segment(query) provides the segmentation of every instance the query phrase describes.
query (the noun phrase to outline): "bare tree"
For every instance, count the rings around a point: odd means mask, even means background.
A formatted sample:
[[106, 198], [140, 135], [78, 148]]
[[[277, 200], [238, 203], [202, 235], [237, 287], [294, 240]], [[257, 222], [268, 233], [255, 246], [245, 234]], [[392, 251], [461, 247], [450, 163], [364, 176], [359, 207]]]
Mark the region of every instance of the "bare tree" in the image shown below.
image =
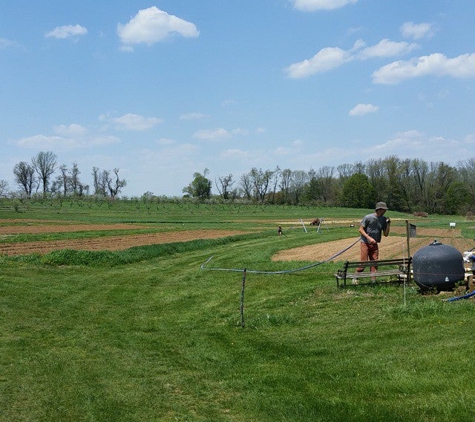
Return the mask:
[[68, 179], [67, 166], [63, 164], [60, 167], [60, 169], [61, 175], [59, 176], [57, 181], [61, 186], [64, 198], [65, 196], [66, 198], [68, 191], [68, 184], [69, 186]]
[[4, 180], [0, 180], [0, 197], [5, 196], [8, 190], [8, 182]]
[[248, 200], [252, 199], [252, 184], [251, 177], [249, 173], [246, 173], [241, 175], [240, 182], [240, 187], [243, 191], [244, 195]]
[[99, 173], [99, 168], [95, 167], [92, 168], [93, 183], [94, 191], [94, 195], [98, 195], [99, 193], [99, 176], [98, 171]]
[[97, 167], [93, 167], [92, 171], [94, 191], [94, 195], [107, 196], [107, 180], [109, 176], [108, 172], [107, 171], [101, 172], [99, 168]]
[[335, 167], [325, 166], [320, 168], [318, 174], [318, 178], [320, 190], [321, 198], [324, 204], [327, 204], [336, 201], [337, 196], [338, 194], [336, 186], [336, 180], [334, 177]]
[[280, 181], [279, 185], [280, 191], [282, 195], [282, 200], [284, 203], [289, 201], [290, 197], [290, 190], [292, 182], [293, 172], [289, 169], [285, 169], [280, 172]]
[[48, 190], [49, 181], [56, 168], [56, 156], [53, 152], [47, 151], [49, 152], [39, 152], [36, 156], [32, 158], [32, 165], [34, 169], [38, 175], [42, 185], [43, 189], [43, 195], [45, 195]]
[[72, 167], [70, 171], [69, 180], [71, 188], [73, 195], [79, 195], [82, 190], [82, 185], [79, 179], [79, 176], [80, 172], [78, 168], [78, 166], [76, 162], [74, 162]]
[[350, 164], [346, 163], [348, 164], [344, 164], [337, 166], [337, 172], [338, 170], [340, 180], [344, 182], [345, 181], [355, 173], [355, 170], [354, 165]]
[[119, 170], [118, 168], [114, 168], [113, 172], [115, 176], [115, 177], [110, 176], [110, 172], [107, 172], [107, 185], [111, 198], [115, 199], [118, 194], [119, 194], [123, 187], [125, 187], [127, 183], [125, 179], [120, 179], [119, 176]]
[[410, 165], [410, 171], [413, 176], [415, 184], [415, 190], [413, 194], [414, 201], [417, 197], [417, 204], [422, 207], [424, 207], [428, 204], [430, 204], [429, 195], [428, 197], [429, 187], [429, 172], [430, 174], [428, 163], [420, 159], [412, 159]]
[[291, 191], [294, 203], [297, 204], [299, 203], [306, 184], [309, 180], [307, 172], [301, 170], [297, 170], [292, 172]]
[[269, 195], [269, 202], [271, 203], [275, 203], [276, 201], [277, 188], [279, 183], [280, 178], [281, 170], [279, 166], [276, 166], [276, 168], [273, 172], [272, 178], [271, 183], [272, 181], [272, 187], [270, 188]]
[[252, 183], [254, 196], [257, 201], [263, 202], [265, 198], [268, 191], [270, 182], [273, 176], [274, 172], [270, 170], [263, 171], [262, 169], [252, 168], [250, 174], [251, 181]]
[[218, 178], [218, 181], [215, 181], [216, 186], [218, 191], [222, 198], [226, 200], [230, 198], [229, 197], [231, 193], [232, 186], [234, 185], [233, 176], [232, 174], [226, 175], [228, 176]]
[[30, 198], [33, 190], [36, 184], [35, 171], [33, 167], [29, 164], [23, 161], [15, 165], [13, 172], [17, 183], [23, 190], [27, 197]]

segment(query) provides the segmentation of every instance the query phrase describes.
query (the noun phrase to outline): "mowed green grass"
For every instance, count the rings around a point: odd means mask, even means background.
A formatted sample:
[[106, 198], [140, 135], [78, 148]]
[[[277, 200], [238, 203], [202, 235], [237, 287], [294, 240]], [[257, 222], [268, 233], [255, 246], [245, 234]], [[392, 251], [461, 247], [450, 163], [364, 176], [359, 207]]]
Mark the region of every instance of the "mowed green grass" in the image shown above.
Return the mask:
[[[258, 219], [264, 221], [260, 232], [234, 240], [204, 241], [168, 249], [136, 248], [131, 260], [129, 251], [115, 253], [101, 266], [101, 252], [84, 255], [78, 265], [76, 253], [60, 253], [74, 262], [52, 259], [0, 257], [0, 421], [466, 421], [475, 418], [473, 335], [474, 304], [470, 301], [444, 302], [439, 295], [420, 296], [415, 287], [383, 286], [337, 289], [333, 274], [340, 264], [335, 261], [290, 274], [246, 274], [243, 329], [240, 311], [243, 272], [239, 269], [275, 271], [300, 268], [309, 262], [272, 262], [271, 257], [278, 250], [310, 243], [319, 243], [348, 236], [348, 228], [330, 228], [319, 234], [292, 228], [280, 239], [271, 227], [275, 218], [285, 218], [279, 210], [268, 214], [263, 211]], [[445, 227], [445, 220], [434, 218], [424, 224]], [[458, 220], [467, 235], [472, 235], [471, 223]], [[220, 269], [215, 271], [199, 267], [212, 256], [206, 267]], [[103, 218], [114, 223], [113, 211]], [[219, 210], [212, 217], [219, 222]], [[354, 218], [366, 211], [356, 210]]]

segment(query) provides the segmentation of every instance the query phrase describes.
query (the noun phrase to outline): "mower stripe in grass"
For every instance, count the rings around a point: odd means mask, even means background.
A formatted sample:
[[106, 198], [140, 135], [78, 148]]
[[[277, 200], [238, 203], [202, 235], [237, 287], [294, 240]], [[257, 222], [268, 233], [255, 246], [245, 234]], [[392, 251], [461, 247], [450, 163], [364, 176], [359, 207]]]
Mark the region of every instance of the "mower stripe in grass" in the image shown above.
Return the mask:
[[[275, 275], [278, 274], [287, 274], [299, 272], [307, 270], [318, 266], [331, 261], [351, 248], [361, 240], [358, 236], [358, 239], [349, 246], [323, 261], [316, 262], [307, 266], [302, 267], [295, 269], [284, 270], [276, 271], [254, 270], [250, 270], [246, 269], [246, 273], [263, 274]], [[206, 267], [213, 257], [212, 255], [207, 261], [200, 266], [201, 269], [211, 271], [218, 271], [239, 272], [243, 272], [245, 269], [229, 268]]]

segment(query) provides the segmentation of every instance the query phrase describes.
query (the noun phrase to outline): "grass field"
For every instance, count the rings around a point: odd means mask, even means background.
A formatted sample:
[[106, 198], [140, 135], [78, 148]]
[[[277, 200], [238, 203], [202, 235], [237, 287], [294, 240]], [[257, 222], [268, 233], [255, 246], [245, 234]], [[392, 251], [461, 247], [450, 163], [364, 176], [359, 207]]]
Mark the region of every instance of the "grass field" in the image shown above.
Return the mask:
[[[240, 311], [243, 269], [273, 272], [300, 268], [313, 262], [272, 261], [273, 255], [282, 250], [343, 239], [348, 237], [348, 220], [358, 221], [368, 210], [318, 209], [297, 207], [177, 204], [92, 204], [36, 202], [13, 207], [8, 203], [0, 203], [0, 227], [87, 224], [111, 225], [111, 230], [102, 227], [100, 236], [115, 236], [114, 224], [140, 225], [141, 234], [214, 229], [245, 231], [249, 234], [134, 247], [123, 251], [82, 251], [65, 249], [44, 254], [0, 256], [0, 421], [467, 421], [475, 419], [473, 336], [474, 302], [467, 300], [445, 303], [440, 295], [420, 295], [416, 287], [382, 286], [337, 289], [333, 274], [340, 265], [337, 261], [286, 274], [246, 273], [243, 328]], [[475, 238], [475, 223], [464, 219], [435, 216], [415, 221], [419, 227], [445, 228], [454, 220], [465, 238]], [[312, 229], [305, 233], [299, 222], [321, 217], [343, 221], [317, 233]], [[0, 237], [0, 243], [48, 241], [53, 234], [36, 234], [31, 232]], [[57, 241], [98, 237], [97, 231], [66, 231], [53, 233]], [[392, 219], [400, 225], [413, 217], [390, 212]], [[285, 236], [278, 238], [276, 227], [285, 222]], [[137, 228], [121, 230], [121, 235], [136, 234]], [[207, 267], [220, 270], [204, 270], [200, 266], [213, 256]]]

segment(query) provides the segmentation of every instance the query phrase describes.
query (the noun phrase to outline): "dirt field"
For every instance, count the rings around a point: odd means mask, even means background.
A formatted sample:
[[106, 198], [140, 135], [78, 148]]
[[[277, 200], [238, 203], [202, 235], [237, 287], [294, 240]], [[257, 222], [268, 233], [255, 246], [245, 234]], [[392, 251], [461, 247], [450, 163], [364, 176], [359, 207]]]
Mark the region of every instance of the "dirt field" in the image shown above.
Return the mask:
[[107, 236], [98, 238], [65, 240], [5, 243], [1, 243], [1, 239], [11, 235], [22, 234], [74, 232], [108, 230], [136, 230], [144, 227], [133, 224], [95, 225], [78, 224], [63, 225], [41, 224], [31, 221], [18, 225], [0, 226], [0, 254], [15, 255], [38, 253], [43, 254], [56, 250], [62, 249], [85, 250], [124, 250], [134, 246], [169, 243], [187, 241], [198, 239], [211, 239], [241, 234], [246, 232], [219, 230], [191, 230], [152, 234]]
[[[212, 239], [246, 233], [242, 231], [216, 230], [192, 230], [150, 234], [123, 234], [96, 238], [8, 243], [2, 243], [2, 239], [19, 234], [37, 234], [73, 232], [128, 230], [136, 230], [146, 227], [134, 224], [87, 224], [47, 222], [43, 222], [32, 220], [15, 220], [9, 221], [3, 220], [0, 229], [0, 254], [15, 255], [37, 253], [41, 254], [60, 249], [89, 250], [122, 250], [135, 246], [188, 241], [198, 239]], [[352, 245], [357, 239], [357, 233], [355, 229], [355, 236], [347, 239], [323, 243], [281, 251], [273, 257], [273, 261], [309, 261], [314, 262], [326, 260]], [[466, 239], [462, 238], [460, 230], [456, 229], [418, 229], [417, 238], [410, 239], [411, 256], [420, 248], [427, 245], [436, 239], [442, 243], [454, 246], [461, 252], [473, 248], [475, 244], [475, 240]], [[406, 240], [404, 227], [394, 227], [390, 236], [382, 240], [380, 252], [380, 259], [407, 256]], [[347, 251], [335, 257], [334, 261], [359, 260], [359, 247], [358, 242]], [[324, 230], [320, 236], [325, 236]]]
[[[328, 259], [338, 253], [352, 245], [358, 237], [355, 231], [355, 237], [341, 240], [323, 243], [296, 248], [279, 252], [273, 258], [274, 261], [305, 261], [318, 262]], [[475, 240], [465, 239], [461, 236], [460, 230], [456, 229], [418, 229], [416, 238], [410, 238], [410, 250], [411, 256], [419, 249], [432, 243], [435, 239], [444, 244], [453, 246], [462, 253], [467, 250], [475, 247]], [[380, 259], [386, 259], [397, 258], [407, 256], [407, 241], [405, 235], [405, 228], [401, 227], [395, 227], [391, 234], [387, 237], [383, 239], [380, 245]], [[334, 259], [334, 261], [356, 261], [360, 259], [359, 243], [356, 243], [354, 246]]]

